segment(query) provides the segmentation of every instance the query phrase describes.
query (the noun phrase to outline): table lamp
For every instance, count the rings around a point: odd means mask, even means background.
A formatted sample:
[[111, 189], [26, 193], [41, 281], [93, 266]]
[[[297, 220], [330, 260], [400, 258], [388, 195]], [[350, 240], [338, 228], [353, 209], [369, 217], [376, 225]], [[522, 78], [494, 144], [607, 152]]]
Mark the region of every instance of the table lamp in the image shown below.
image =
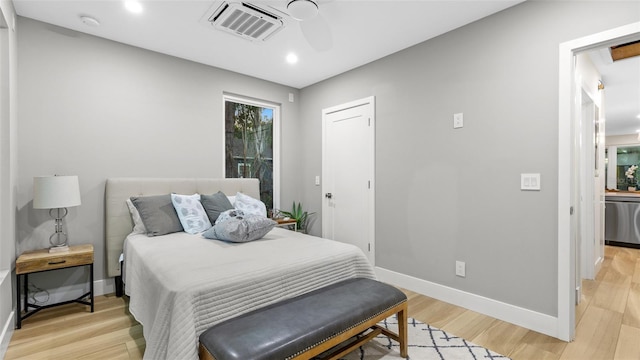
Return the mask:
[[34, 177], [34, 194], [33, 205], [34, 209], [50, 209], [49, 214], [55, 221], [55, 232], [50, 236], [49, 241], [51, 245], [49, 252], [53, 252], [68, 251], [67, 236], [63, 229], [63, 219], [68, 213], [67, 207], [78, 206], [81, 204], [78, 176], [57, 176]]

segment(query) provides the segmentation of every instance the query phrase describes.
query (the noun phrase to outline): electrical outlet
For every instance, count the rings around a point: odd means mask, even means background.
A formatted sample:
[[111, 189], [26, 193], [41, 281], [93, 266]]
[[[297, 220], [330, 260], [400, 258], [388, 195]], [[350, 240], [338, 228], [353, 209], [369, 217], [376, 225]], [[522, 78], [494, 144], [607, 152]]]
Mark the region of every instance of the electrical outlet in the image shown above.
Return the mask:
[[463, 113], [457, 113], [453, 115], [453, 127], [454, 129], [463, 127]]
[[456, 276], [463, 277], [467, 276], [466, 275], [465, 267], [465, 262], [460, 261], [456, 261]]

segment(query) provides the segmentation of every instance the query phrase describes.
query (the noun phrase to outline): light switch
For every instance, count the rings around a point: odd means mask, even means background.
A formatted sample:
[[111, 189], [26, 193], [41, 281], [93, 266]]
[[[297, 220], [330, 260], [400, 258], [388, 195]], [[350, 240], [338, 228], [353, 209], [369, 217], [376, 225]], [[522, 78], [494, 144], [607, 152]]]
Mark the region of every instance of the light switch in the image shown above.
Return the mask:
[[463, 126], [463, 113], [457, 113], [453, 115], [453, 128], [462, 128]]
[[288, 98], [289, 102], [294, 102], [294, 95], [293, 93], [289, 93]]
[[540, 174], [538, 173], [524, 173], [522, 174], [521, 175], [521, 190], [530, 190], [537, 191], [541, 190], [540, 181]]
[[315, 176], [315, 185], [318, 186], [320, 185], [320, 176]]

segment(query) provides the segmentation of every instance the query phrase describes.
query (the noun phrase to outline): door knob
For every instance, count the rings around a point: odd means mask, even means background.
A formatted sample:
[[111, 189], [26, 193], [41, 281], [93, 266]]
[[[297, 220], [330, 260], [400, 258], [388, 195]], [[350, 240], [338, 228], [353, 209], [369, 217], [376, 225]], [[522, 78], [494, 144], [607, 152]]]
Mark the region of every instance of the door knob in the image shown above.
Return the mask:
[[326, 198], [331, 199], [332, 197], [332, 193], [326, 193], [325, 196]]

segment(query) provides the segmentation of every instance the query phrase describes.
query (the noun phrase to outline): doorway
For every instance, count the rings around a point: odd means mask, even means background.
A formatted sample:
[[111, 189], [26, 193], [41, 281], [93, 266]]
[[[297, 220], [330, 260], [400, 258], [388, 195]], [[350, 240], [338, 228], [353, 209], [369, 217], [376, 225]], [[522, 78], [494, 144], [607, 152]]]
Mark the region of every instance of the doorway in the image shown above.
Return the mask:
[[577, 206], [581, 188], [585, 186], [586, 182], [594, 179], [580, 179], [577, 159], [585, 149], [577, 146], [576, 138], [579, 134], [576, 117], [577, 109], [582, 104], [575, 101], [577, 93], [576, 81], [575, 77], [576, 55], [583, 51], [625, 42], [640, 37], [640, 23], [635, 23], [560, 44], [559, 59], [559, 99], [558, 182], [558, 338], [570, 342], [575, 336], [575, 310], [577, 281], [576, 264], [580, 261], [577, 249], [577, 236], [579, 229], [574, 212]]
[[323, 127], [322, 146], [322, 172], [323, 176], [322, 187], [323, 198], [322, 213], [322, 237], [357, 245], [368, 258], [371, 264], [375, 266], [375, 186], [374, 182], [375, 168], [375, 136], [374, 97], [369, 97], [322, 110]]

